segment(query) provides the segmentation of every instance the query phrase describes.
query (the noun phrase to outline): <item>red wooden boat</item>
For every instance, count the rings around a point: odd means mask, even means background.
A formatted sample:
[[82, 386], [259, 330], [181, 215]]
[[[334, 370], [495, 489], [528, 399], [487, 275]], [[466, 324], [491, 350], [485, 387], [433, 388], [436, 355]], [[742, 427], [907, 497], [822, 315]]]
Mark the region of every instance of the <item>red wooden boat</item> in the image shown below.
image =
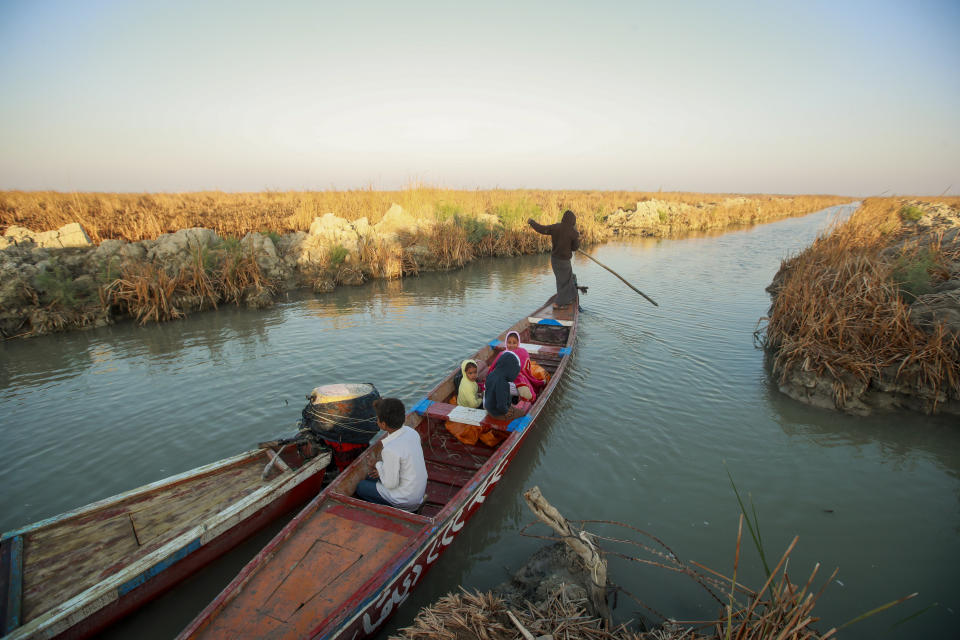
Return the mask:
[[[418, 514], [352, 498], [357, 484], [366, 474], [378, 449], [372, 446], [311, 502], [253, 559], [209, 606], [178, 636], [181, 640], [199, 638], [353, 638], [369, 636], [377, 632], [481, 506], [502, 477], [564, 373], [574, 343], [578, 313], [576, 303], [564, 310], [553, 310], [551, 301], [509, 329], [518, 331], [532, 358], [553, 375], [527, 414], [510, 422], [491, 418], [484, 411], [450, 406], [454, 372], [440, 383], [407, 415], [405, 423], [421, 433], [428, 474], [426, 501]], [[446, 419], [490, 427], [508, 436], [496, 448], [464, 445], [445, 430]], [[503, 345], [506, 331], [477, 352], [473, 359], [490, 362]]]
[[220, 555], [279, 516], [307, 502], [318, 494], [331, 454], [308, 445], [267, 446], [180, 474], [4, 534], [0, 540], [0, 624], [5, 639], [88, 637], [145, 603]]

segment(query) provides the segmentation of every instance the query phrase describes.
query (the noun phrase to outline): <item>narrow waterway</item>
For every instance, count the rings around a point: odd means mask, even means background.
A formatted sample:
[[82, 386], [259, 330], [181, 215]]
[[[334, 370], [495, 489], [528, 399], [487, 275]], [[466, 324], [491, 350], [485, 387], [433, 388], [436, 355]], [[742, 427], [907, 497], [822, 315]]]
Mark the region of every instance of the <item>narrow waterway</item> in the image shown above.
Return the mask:
[[[850, 211], [842, 207], [807, 216], [715, 236], [615, 242], [589, 250], [660, 303], [656, 309], [595, 264], [579, 257], [574, 263], [580, 282], [590, 286], [569, 374], [493, 495], [394, 618], [391, 628], [409, 624], [418, 608], [461, 584], [484, 590], [504, 581], [542, 542], [517, 533], [531, 518], [520, 493], [534, 484], [569, 518], [609, 519], [634, 525], [661, 538], [682, 558], [695, 560], [726, 574], [731, 573], [739, 509], [727, 473], [755, 503], [768, 560], [773, 565], [795, 535], [801, 536], [789, 563], [794, 582], [803, 583], [817, 561], [822, 579], [841, 568], [818, 605], [821, 631], [902, 596], [919, 591], [916, 599], [844, 631], [844, 638], [955, 637], [960, 593], [960, 426], [950, 419], [904, 414], [859, 419], [807, 407], [781, 396], [766, 376], [763, 353], [754, 347], [753, 332], [770, 304], [765, 290], [784, 256], [806, 247], [831, 220]], [[461, 271], [339, 289], [330, 295], [292, 299], [264, 312], [224, 309], [145, 329], [127, 325], [0, 344], [0, 529], [7, 530], [247, 449], [257, 441], [291, 432], [310, 388], [331, 381], [371, 381], [383, 393], [414, 403], [461, 359], [545, 300], [554, 286], [548, 256], [477, 261]], [[264, 542], [259, 539], [123, 624], [114, 634], [164, 638], [177, 633]], [[713, 618], [717, 605], [688, 581], [653, 567], [617, 561], [609, 577], [652, 607], [677, 619]], [[744, 548], [738, 577], [756, 587], [764, 580], [753, 545]], [[635, 619], [642, 608], [621, 594], [616, 616]], [[928, 606], [926, 612], [895, 627], [895, 623]]]

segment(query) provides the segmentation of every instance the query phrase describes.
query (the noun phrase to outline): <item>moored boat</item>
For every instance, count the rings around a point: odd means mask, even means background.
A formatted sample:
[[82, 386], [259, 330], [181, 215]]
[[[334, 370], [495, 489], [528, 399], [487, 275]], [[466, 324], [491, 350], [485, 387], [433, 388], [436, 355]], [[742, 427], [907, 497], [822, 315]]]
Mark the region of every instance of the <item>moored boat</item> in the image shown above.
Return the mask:
[[4, 534], [0, 540], [0, 627], [5, 639], [40, 638], [81, 638], [90, 636], [142, 605], [223, 553], [276, 518], [305, 503], [319, 492], [331, 455], [329, 451], [304, 442], [280, 443], [227, 458]]
[[[508, 331], [517, 331], [530, 356], [552, 376], [526, 414], [509, 421], [493, 418], [483, 410], [450, 405], [456, 371], [452, 372], [406, 415], [405, 424], [417, 430], [421, 437], [428, 474], [425, 502], [416, 514], [352, 497], [359, 481], [365, 477], [376, 456], [376, 445], [365, 452], [279, 532], [202, 613], [177, 637], [181, 640], [207, 638], [353, 638], [376, 634], [483, 503], [500, 480], [563, 376], [575, 342], [578, 313], [577, 303], [560, 310], [553, 309], [551, 300], [483, 346], [472, 358], [490, 363], [503, 348]], [[448, 420], [497, 432], [502, 439], [495, 447], [463, 444], [444, 426]]]

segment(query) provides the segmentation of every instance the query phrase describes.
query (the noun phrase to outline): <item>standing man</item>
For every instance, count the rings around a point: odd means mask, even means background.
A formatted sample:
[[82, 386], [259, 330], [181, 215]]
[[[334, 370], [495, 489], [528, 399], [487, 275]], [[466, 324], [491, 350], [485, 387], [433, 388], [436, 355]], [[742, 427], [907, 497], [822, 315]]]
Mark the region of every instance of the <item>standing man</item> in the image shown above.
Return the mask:
[[551, 264], [556, 280], [557, 296], [553, 308], [558, 309], [566, 309], [577, 297], [577, 281], [571, 265], [572, 254], [579, 248], [579, 234], [576, 228], [576, 216], [570, 209], [563, 212], [561, 222], [550, 225], [541, 225], [531, 218], [527, 220], [531, 227], [540, 234], [551, 236], [552, 242]]
[[388, 434], [378, 443], [381, 448], [380, 457], [366, 479], [360, 481], [356, 490], [356, 497], [369, 502], [388, 505], [409, 511], [416, 511], [423, 503], [427, 481], [427, 474], [420, 435], [417, 431], [403, 424], [406, 411], [401, 400], [394, 398], [383, 398], [373, 403], [379, 428]]

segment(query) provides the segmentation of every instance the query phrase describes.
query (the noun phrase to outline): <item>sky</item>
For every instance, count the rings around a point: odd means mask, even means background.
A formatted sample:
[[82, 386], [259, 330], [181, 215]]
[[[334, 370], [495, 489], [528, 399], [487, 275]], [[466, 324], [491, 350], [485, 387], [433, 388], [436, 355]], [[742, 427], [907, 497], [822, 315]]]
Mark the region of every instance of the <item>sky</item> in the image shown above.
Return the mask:
[[0, 189], [79, 191], [132, 191], [392, 189], [418, 184], [450, 188], [503, 188], [838, 194], [851, 196], [960, 194], [960, 4], [957, 0], [756, 2], [675, 0], [510, 2], [212, 1], [0, 0]]

